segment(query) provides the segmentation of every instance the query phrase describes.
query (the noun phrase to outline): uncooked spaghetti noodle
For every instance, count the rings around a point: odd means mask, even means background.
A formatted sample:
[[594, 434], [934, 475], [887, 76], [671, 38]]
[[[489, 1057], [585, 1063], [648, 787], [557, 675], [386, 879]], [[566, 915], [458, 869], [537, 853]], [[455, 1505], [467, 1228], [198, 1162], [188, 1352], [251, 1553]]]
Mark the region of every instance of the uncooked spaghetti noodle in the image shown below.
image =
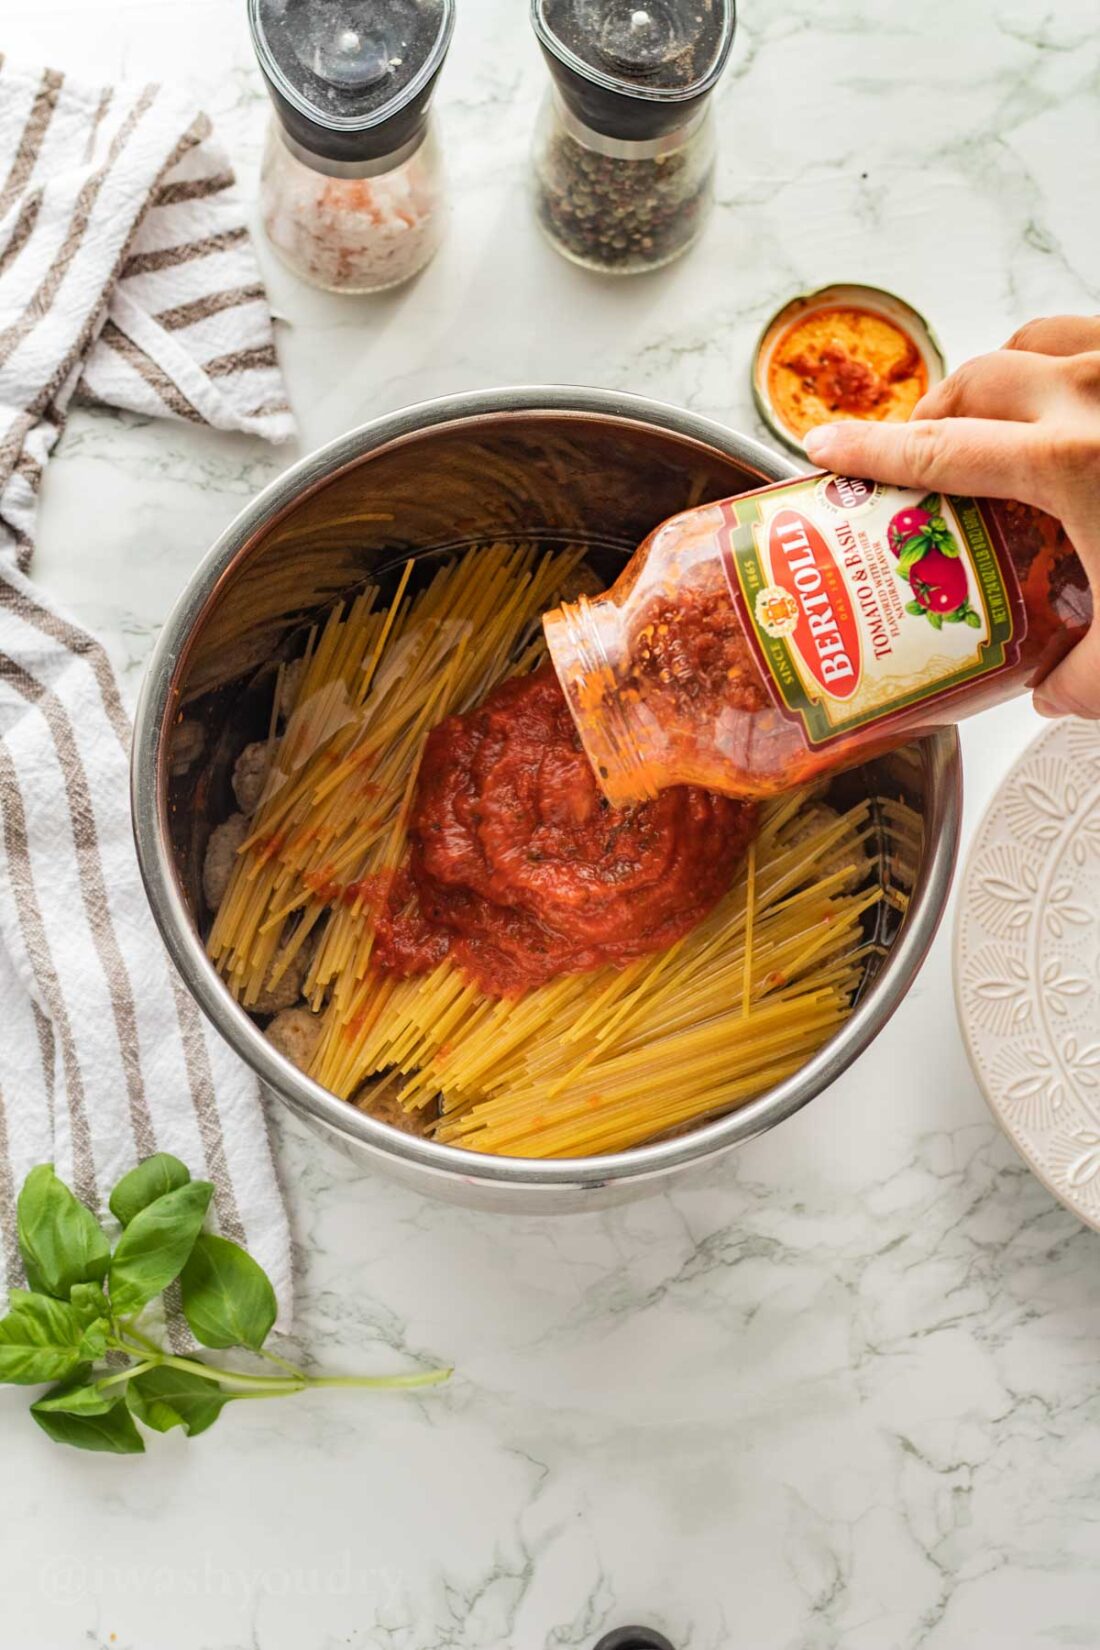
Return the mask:
[[377, 922], [407, 851], [406, 832], [423, 744], [435, 723], [477, 702], [501, 678], [531, 670], [543, 658], [538, 620], [576, 571], [580, 550], [497, 543], [442, 561], [417, 588], [407, 563], [387, 604], [374, 584], [336, 606], [309, 631], [301, 665], [280, 670], [277, 700], [294, 670], [297, 682], [281, 740], [272, 739], [268, 777], [211, 928], [208, 950], [244, 1007], [270, 1013], [272, 989], [300, 981], [303, 1040], [292, 1052], [320, 1084], [391, 1122], [471, 1150], [524, 1157], [565, 1157], [623, 1150], [737, 1106], [798, 1070], [847, 1018], [873, 949], [867, 913], [883, 896], [883, 877], [870, 875], [884, 829], [913, 830], [915, 821], [895, 803], [891, 820], [869, 800], [838, 812], [809, 790], [779, 799], [766, 808], [748, 860], [710, 913], [664, 951], [615, 966], [557, 977], [517, 998], [487, 996], [451, 959], [408, 979], [384, 970], [374, 956]]

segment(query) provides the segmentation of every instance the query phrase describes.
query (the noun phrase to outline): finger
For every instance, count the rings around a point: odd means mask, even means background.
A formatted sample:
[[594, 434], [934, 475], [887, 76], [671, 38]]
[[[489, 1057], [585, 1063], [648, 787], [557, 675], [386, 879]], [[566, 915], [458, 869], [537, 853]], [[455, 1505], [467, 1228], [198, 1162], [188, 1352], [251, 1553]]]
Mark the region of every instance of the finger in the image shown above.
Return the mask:
[[963, 417], [1031, 421], [1040, 416], [1056, 387], [1057, 368], [1049, 356], [1030, 352], [1002, 350], [969, 361], [927, 392], [914, 409], [913, 419]]
[[811, 461], [823, 469], [906, 487], [932, 488], [944, 492], [1017, 499], [1042, 506], [1033, 477], [1031, 457], [1036, 441], [1032, 424], [971, 418], [950, 418], [893, 423], [846, 422], [821, 427], [808, 433], [803, 444]]
[[1053, 356], [1064, 356], [1100, 349], [1100, 317], [1067, 315], [1035, 319], [1027, 323], [1016, 331], [1005, 344], [1004, 349], [1032, 352]]
[[1100, 718], [1100, 622], [1094, 622], [1089, 630], [1034, 692], [1034, 705], [1039, 714], [1050, 717], [1072, 714], [1092, 719]]

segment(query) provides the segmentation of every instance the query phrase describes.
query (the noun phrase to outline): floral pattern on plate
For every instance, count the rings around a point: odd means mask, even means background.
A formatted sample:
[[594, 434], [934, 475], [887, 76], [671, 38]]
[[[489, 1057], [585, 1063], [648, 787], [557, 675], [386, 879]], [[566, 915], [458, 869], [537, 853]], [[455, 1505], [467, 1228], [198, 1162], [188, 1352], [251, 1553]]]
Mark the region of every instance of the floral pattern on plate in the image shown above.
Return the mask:
[[1074, 720], [1057, 722], [1043, 732], [1010, 771], [977, 831], [964, 872], [956, 924], [954, 960], [957, 1009], [971, 1064], [995, 1116], [1040, 1180], [1085, 1222], [1100, 1231], [1100, 724]]

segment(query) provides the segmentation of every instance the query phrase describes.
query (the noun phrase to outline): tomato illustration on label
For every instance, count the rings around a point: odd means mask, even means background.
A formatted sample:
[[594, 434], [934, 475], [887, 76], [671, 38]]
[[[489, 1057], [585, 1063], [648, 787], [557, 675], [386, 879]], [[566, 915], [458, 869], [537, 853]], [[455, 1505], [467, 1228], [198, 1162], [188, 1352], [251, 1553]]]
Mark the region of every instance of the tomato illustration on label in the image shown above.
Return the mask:
[[928, 494], [918, 505], [908, 506], [895, 514], [888, 525], [887, 537], [892, 552], [898, 559], [897, 576], [908, 581], [913, 597], [906, 605], [906, 611], [916, 617], [925, 617], [936, 630], [944, 623], [965, 623], [972, 628], [980, 628], [981, 618], [970, 605], [966, 566], [960, 556], [958, 543], [942, 513], [940, 495]]
[[895, 513], [888, 524], [887, 537], [892, 551], [902, 564], [911, 562], [927, 551], [937, 549], [950, 557], [958, 556], [958, 545], [942, 511], [942, 500], [939, 494], [928, 494], [916, 505], [907, 506]]
[[768, 529], [768, 554], [775, 586], [788, 597], [796, 621], [788, 627], [789, 637], [811, 676], [828, 696], [842, 701], [851, 697], [859, 686], [861, 671], [860, 631], [845, 582], [830, 547], [814, 523], [794, 508], [783, 508], [772, 517]]

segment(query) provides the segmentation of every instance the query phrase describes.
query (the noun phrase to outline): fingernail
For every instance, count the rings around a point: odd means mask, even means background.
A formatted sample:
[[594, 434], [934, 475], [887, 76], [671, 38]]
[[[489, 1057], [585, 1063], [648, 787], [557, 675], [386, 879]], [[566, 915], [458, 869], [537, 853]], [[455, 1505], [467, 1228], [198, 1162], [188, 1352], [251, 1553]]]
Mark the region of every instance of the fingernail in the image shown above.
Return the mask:
[[814, 462], [824, 466], [829, 463], [829, 455], [835, 446], [834, 432], [828, 427], [809, 430], [804, 439], [804, 447], [808, 457]]

